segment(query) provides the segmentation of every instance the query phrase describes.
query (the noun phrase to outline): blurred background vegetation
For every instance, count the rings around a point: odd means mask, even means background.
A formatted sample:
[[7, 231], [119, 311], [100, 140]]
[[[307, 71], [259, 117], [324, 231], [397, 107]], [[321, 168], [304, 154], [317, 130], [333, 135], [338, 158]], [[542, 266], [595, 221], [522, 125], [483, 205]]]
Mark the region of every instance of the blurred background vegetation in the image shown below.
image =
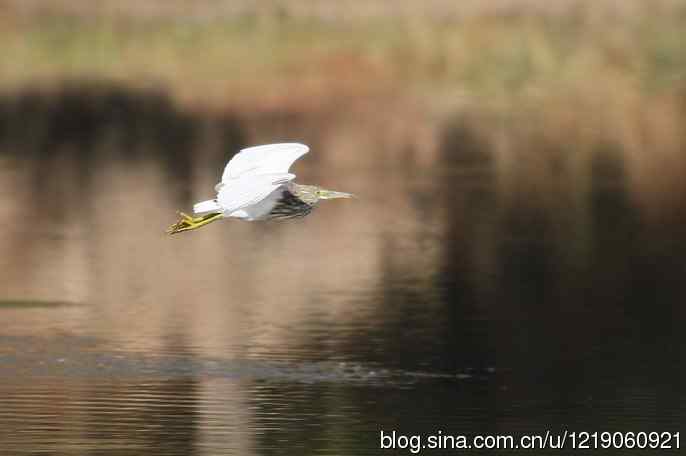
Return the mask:
[[[465, 161], [487, 159], [494, 165], [503, 194], [539, 199], [565, 182], [579, 192], [588, 187], [588, 176], [595, 170], [626, 175], [635, 200], [659, 217], [683, 212], [686, 185], [683, 180], [686, 108], [686, 0], [558, 0], [428, 1], [227, 1], [223, 0], [159, 1], [3, 0], [0, 4], [0, 88], [7, 95], [30, 89], [55, 94], [65, 87], [111, 85], [162, 94], [183, 111], [234, 115], [248, 120], [261, 115], [308, 116], [323, 125], [344, 125], [348, 121], [369, 126], [391, 146], [416, 145], [418, 162], [435, 163], [437, 150], [453, 149]], [[400, 150], [393, 160], [404, 158]]]

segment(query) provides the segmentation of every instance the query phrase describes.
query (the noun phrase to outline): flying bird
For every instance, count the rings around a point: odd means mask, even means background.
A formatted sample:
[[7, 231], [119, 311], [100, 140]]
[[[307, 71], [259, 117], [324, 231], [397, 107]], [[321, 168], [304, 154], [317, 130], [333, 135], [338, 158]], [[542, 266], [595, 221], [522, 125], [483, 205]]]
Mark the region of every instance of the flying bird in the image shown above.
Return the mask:
[[309, 151], [309, 146], [297, 143], [281, 143], [251, 147], [240, 150], [226, 165], [220, 182], [215, 187], [217, 194], [216, 198], [196, 203], [193, 207], [194, 217], [180, 212], [181, 219], [166, 230], [169, 235], [197, 229], [217, 220], [228, 218], [236, 218], [248, 221], [275, 220], [282, 220], [302, 217], [310, 213], [320, 199], [351, 198], [353, 194], [323, 189], [318, 186], [297, 184], [293, 181], [296, 176], [288, 171], [294, 162]]

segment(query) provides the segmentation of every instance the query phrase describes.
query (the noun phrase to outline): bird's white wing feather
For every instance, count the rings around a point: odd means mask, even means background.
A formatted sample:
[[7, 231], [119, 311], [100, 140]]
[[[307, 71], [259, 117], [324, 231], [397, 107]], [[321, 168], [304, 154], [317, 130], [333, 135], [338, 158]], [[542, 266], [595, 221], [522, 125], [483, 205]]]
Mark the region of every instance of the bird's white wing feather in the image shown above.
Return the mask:
[[285, 173], [279, 173], [277, 174], [267, 174], [255, 176], [249, 175], [249, 176], [231, 180], [219, 190], [217, 197], [217, 201], [224, 212], [229, 213], [257, 203], [265, 198], [280, 186], [285, 184], [294, 179], [296, 175]]
[[309, 151], [309, 147], [303, 144], [297, 143], [279, 143], [252, 147], [243, 149], [231, 159], [225, 168], [222, 177], [222, 183], [227, 184], [232, 180], [244, 177], [268, 174], [288, 173], [290, 166], [300, 157]]

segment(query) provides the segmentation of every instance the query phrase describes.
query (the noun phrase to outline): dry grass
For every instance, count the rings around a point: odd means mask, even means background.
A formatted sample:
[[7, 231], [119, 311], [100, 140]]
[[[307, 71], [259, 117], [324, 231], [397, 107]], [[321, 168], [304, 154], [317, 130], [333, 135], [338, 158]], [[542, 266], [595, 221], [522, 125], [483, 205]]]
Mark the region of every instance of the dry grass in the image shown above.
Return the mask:
[[686, 1], [532, 0], [463, 1], [458, 8], [446, 0], [423, 2], [344, 1], [237, 2], [233, 1], [110, 1], [100, 2], [16, 0], [0, 2], [0, 52], [0, 86], [6, 91], [29, 85], [59, 85], [65, 80], [92, 79], [114, 81], [137, 87], [165, 88], [182, 104], [202, 109], [254, 112], [293, 111], [319, 114], [347, 110], [359, 120], [393, 124], [394, 135], [401, 117], [409, 130], [424, 131], [428, 125], [451, 130], [455, 118], [479, 137], [498, 168], [504, 192], [540, 196], [564, 181], [574, 190], [587, 188], [594, 161], [599, 155], [619, 155], [638, 202], [651, 207], [680, 205], [686, 192], [680, 170], [686, 169], [686, 51]]
[[446, 93], [458, 93], [467, 98], [486, 98], [495, 103], [519, 102], [518, 97], [583, 84], [594, 86], [598, 79], [632, 80], [640, 89], [658, 90], [683, 81], [686, 65], [685, 38], [682, 32], [686, 14], [686, 2], [675, 0], [649, 3], [628, 0], [619, 7], [616, 2], [572, 0], [555, 2], [556, 8], [545, 2], [530, 0], [483, 2], [466, 2], [458, 8], [450, 8], [448, 2], [435, 0], [421, 7], [410, 1], [391, 8], [384, 2], [282, 2], [258, 2], [253, 5], [225, 1], [183, 2], [104, 2], [92, 3], [64, 0], [50, 3], [7, 1], [0, 25], [3, 59], [0, 65], [0, 81], [4, 86], [82, 77], [114, 79], [136, 84], [165, 85], [173, 92], [194, 100], [230, 101], [237, 92], [252, 98], [275, 96], [284, 92], [310, 92], [319, 98], [341, 91], [346, 94], [393, 87], [397, 90], [417, 89], [420, 94], [444, 100]]

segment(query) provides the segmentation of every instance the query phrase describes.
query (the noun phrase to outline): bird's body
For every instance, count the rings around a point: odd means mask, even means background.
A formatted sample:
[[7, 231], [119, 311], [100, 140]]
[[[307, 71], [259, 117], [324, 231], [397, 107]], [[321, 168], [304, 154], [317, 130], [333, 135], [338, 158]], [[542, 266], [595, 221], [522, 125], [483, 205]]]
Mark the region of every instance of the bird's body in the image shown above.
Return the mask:
[[[232, 212], [222, 211], [222, 216], [237, 218], [249, 221], [255, 221], [292, 218], [304, 216], [310, 213], [317, 202], [316, 191], [316, 187], [301, 185], [292, 182], [288, 182], [279, 186], [266, 197], [259, 201]], [[204, 213], [202, 204], [207, 202], [202, 202], [194, 205], [194, 213], [199, 214]], [[219, 205], [218, 200], [212, 200], [209, 202]], [[217, 209], [211, 209], [210, 212], [215, 212]], [[225, 191], [230, 191], [230, 188]]]
[[216, 198], [194, 204], [194, 213], [199, 216], [193, 217], [181, 213], [181, 220], [169, 228], [168, 233], [172, 234], [195, 229], [222, 218], [236, 218], [249, 221], [274, 220], [282, 220], [302, 217], [310, 213], [320, 199], [349, 198], [351, 194], [326, 190], [317, 186], [296, 184], [293, 180], [296, 176], [288, 172], [292, 163], [310, 150], [306, 145], [295, 143], [283, 143], [253, 147], [242, 150], [232, 158], [225, 168], [221, 182], [214, 187], [217, 192]]
[[264, 218], [267, 219], [276, 219], [283, 220], [293, 218], [304, 217], [310, 213], [317, 203], [318, 199], [316, 195], [316, 187], [289, 183], [281, 190], [276, 192], [275, 200]]

